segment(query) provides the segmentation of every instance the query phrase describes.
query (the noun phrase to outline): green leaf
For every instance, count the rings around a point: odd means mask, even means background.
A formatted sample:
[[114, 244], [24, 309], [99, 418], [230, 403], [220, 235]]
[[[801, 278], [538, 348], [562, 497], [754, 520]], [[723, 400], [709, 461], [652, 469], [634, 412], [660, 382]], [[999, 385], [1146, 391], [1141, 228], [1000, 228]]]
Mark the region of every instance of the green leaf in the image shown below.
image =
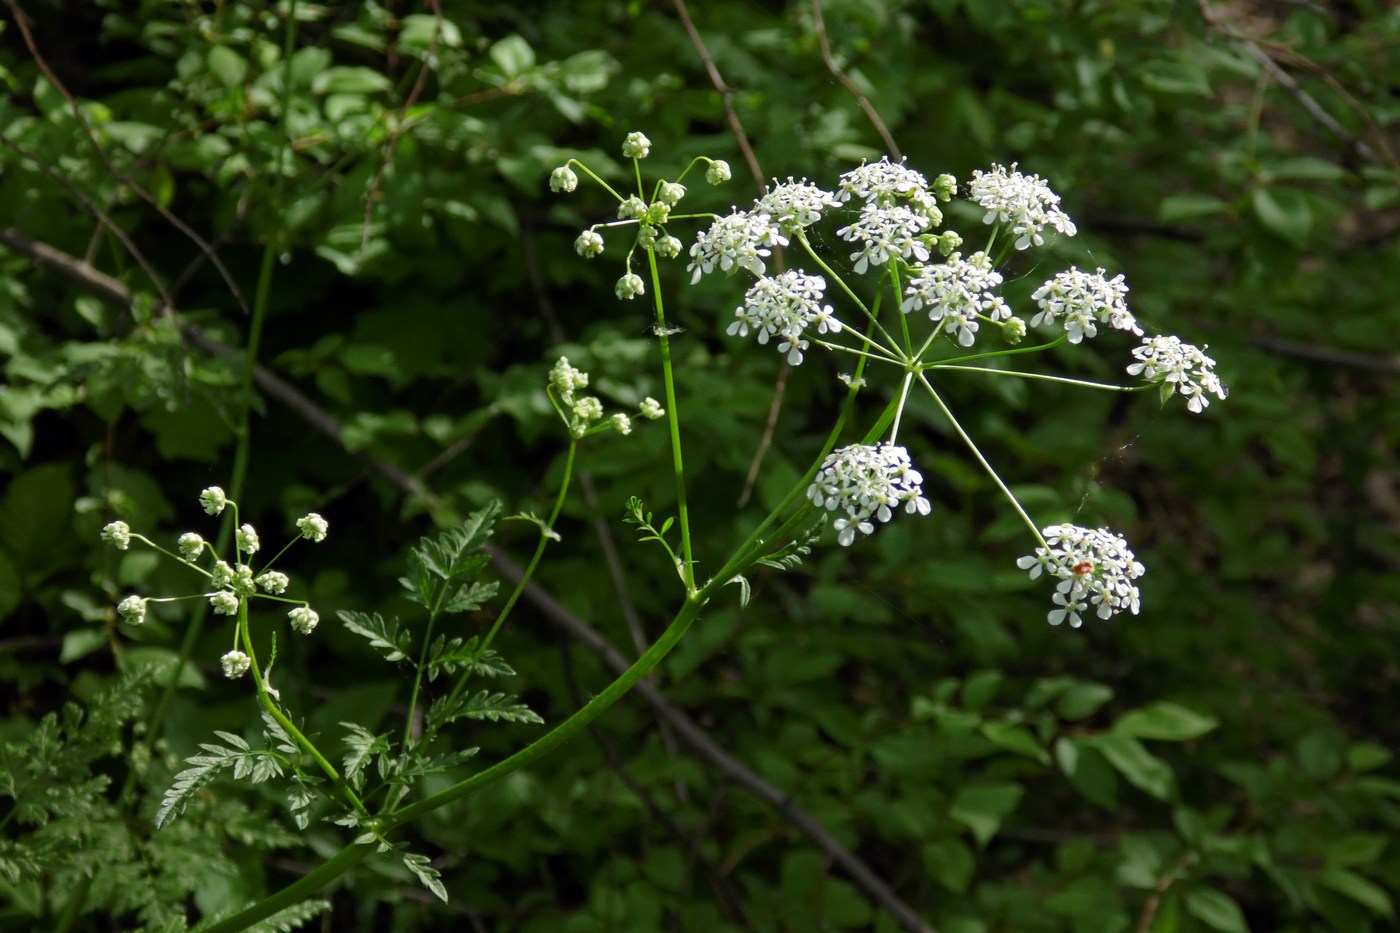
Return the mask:
[[440, 872], [432, 866], [429, 859], [425, 856], [410, 853], [406, 851], [402, 855], [403, 864], [411, 871], [426, 888], [445, 903], [449, 901], [446, 890], [440, 879]]
[[1196, 738], [1214, 729], [1219, 725], [1218, 720], [1197, 713], [1183, 706], [1170, 702], [1162, 701], [1124, 714], [1115, 721], [1111, 731], [1119, 735], [1140, 738], [1173, 741], [1183, 741]]
[[500, 693], [492, 694], [484, 690], [472, 696], [444, 697], [433, 704], [428, 713], [428, 731], [435, 732], [459, 718], [479, 720], [502, 721], [536, 724], [541, 724], [545, 721], [525, 705], [516, 702], [516, 697]]
[[1252, 200], [1255, 213], [1261, 224], [1268, 230], [1296, 247], [1302, 247], [1307, 241], [1312, 225], [1312, 213], [1306, 198], [1301, 192], [1289, 189], [1270, 189], [1261, 187], [1254, 190]]
[[1047, 765], [1051, 762], [1050, 754], [1040, 742], [1024, 726], [1003, 721], [987, 721], [981, 725], [980, 730], [985, 737], [999, 746], [1008, 750], [1028, 757]]
[[992, 670], [983, 670], [970, 675], [965, 682], [962, 692], [962, 703], [968, 710], [978, 711], [985, 707], [994, 697], [997, 690], [1004, 679], [1004, 675], [1000, 671]]
[[1006, 816], [1015, 809], [1024, 793], [1024, 789], [1020, 785], [1009, 783], [991, 783], [966, 787], [958, 793], [949, 810], [949, 816], [969, 828], [980, 846], [984, 846], [997, 832]]
[[1389, 749], [1376, 743], [1368, 742], [1359, 742], [1352, 745], [1347, 751], [1347, 764], [1350, 769], [1357, 772], [1369, 771], [1384, 766], [1394, 757]]
[[1082, 720], [1092, 715], [1114, 696], [1114, 691], [1105, 685], [1094, 683], [1077, 683], [1060, 695], [1056, 705], [1056, 711], [1062, 719], [1070, 721]]
[[489, 56], [507, 78], [515, 77], [534, 66], [536, 58], [533, 50], [527, 41], [518, 34], [514, 34], [494, 43], [489, 50]]
[[1100, 751], [1113, 767], [1127, 780], [1140, 789], [1160, 800], [1170, 800], [1174, 794], [1174, 779], [1170, 768], [1160, 759], [1153, 755], [1135, 738], [1111, 733], [1106, 733], [1087, 738], [1085, 742]]
[[1188, 892], [1185, 899], [1186, 908], [1189, 913], [1213, 929], [1226, 933], [1249, 933], [1243, 912], [1236, 901], [1228, 895], [1216, 889], [1210, 888], [1197, 888]]
[[1212, 195], [1200, 194], [1183, 194], [1164, 197], [1158, 208], [1158, 219], [1165, 223], [1170, 223], [1216, 216], [1227, 210], [1229, 205], [1223, 200]]
[[330, 67], [319, 73], [312, 79], [311, 88], [313, 94], [324, 95], [333, 93], [350, 94], [372, 94], [390, 90], [393, 86], [389, 78], [377, 71], [366, 67]]
[[1318, 883], [1364, 906], [1375, 913], [1390, 918], [1394, 917], [1393, 904], [1389, 895], [1385, 890], [1366, 878], [1354, 872], [1342, 869], [1330, 869], [1319, 874], [1317, 878]]
[[224, 45], [216, 45], [210, 49], [207, 58], [207, 64], [210, 72], [227, 88], [237, 88], [242, 86], [248, 70], [248, 63], [239, 53]]
[[1116, 811], [1118, 806], [1118, 776], [1102, 754], [1085, 740], [1075, 740], [1061, 737], [1054, 745], [1055, 758], [1060, 768], [1070, 779], [1074, 787], [1088, 800], [1111, 811]]
[[411, 644], [411, 634], [406, 631], [400, 631], [397, 618], [387, 623], [378, 613], [371, 615], [365, 613], [348, 610], [340, 610], [337, 614], [347, 629], [369, 640], [371, 646], [379, 651], [387, 661], [396, 662], [409, 659], [409, 652]]
[[97, 650], [105, 645], [108, 637], [106, 631], [100, 628], [85, 628], [72, 631], [66, 634], [63, 639], [60, 655], [60, 663], [66, 664], [83, 657]]
[[1353, 833], [1329, 844], [1326, 853], [1326, 862], [1329, 867], [1340, 867], [1364, 865], [1377, 861], [1390, 841], [1390, 836], [1377, 833]]
[[925, 845], [922, 851], [925, 869], [936, 881], [952, 893], [960, 895], [966, 894], [975, 869], [975, 858], [970, 848], [957, 838], [945, 837]]

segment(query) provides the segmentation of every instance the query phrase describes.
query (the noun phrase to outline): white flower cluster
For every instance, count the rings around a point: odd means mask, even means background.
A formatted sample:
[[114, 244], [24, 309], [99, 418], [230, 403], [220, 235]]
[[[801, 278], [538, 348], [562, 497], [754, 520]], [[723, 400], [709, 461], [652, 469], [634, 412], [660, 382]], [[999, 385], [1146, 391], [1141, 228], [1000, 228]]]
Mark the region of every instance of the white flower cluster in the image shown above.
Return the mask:
[[765, 269], [764, 258], [771, 255], [771, 247], [788, 245], [788, 240], [765, 214], [736, 211], [730, 214], [716, 218], [708, 229], [699, 234], [688, 252], [692, 259], [686, 270], [692, 272], [692, 284], [699, 281], [702, 275], [717, 270], [728, 273], [740, 268], [748, 270], [756, 276], [763, 276]]
[[1003, 299], [992, 292], [1004, 281], [1000, 274], [992, 270], [990, 258], [979, 252], [964, 260], [959, 253], [953, 253], [943, 264], [918, 266], [906, 287], [901, 309], [904, 313], [927, 308], [930, 321], [946, 321], [947, 335], [964, 348], [973, 345], [979, 325], [978, 318], [983, 315], [994, 321], [1010, 320], [1012, 312]]
[[1052, 598], [1057, 607], [1048, 613], [1048, 621], [1055, 626], [1068, 620], [1073, 628], [1083, 625], [1082, 615], [1093, 608], [1099, 618], [1106, 619], [1125, 609], [1134, 614], [1139, 612], [1139, 590], [1133, 582], [1144, 573], [1144, 566], [1136, 560], [1123, 537], [1106, 529], [1090, 529], [1070, 524], [1061, 524], [1042, 529], [1048, 547], [1038, 547], [1035, 554], [1019, 558], [1016, 564], [1035, 580], [1043, 573], [1060, 579]]
[[1140, 361], [1127, 366], [1127, 372], [1132, 375], [1142, 375], [1145, 381], [1162, 385], [1164, 398], [1176, 391], [1186, 399], [1189, 411], [1200, 413], [1209, 405], [1208, 392], [1223, 400], [1228, 395], [1228, 388], [1222, 384], [1214, 372], [1215, 361], [1196, 346], [1184, 343], [1174, 336], [1154, 336], [1143, 339], [1143, 345], [1133, 350], [1133, 355]]
[[864, 274], [871, 266], [880, 271], [893, 258], [898, 257], [907, 262], [914, 260], [925, 262], [929, 257], [929, 245], [921, 236], [931, 225], [931, 219], [925, 214], [902, 205], [886, 207], [870, 201], [862, 209], [857, 222], [837, 230], [838, 235], [848, 242], [860, 244], [861, 248], [850, 255], [856, 274]]
[[786, 183], [779, 183], [775, 179], [772, 187], [768, 188], [764, 196], [755, 201], [751, 214], [764, 215], [784, 233], [790, 233], [797, 229], [811, 226], [820, 220], [823, 210], [839, 208], [842, 202], [837, 195], [808, 182], [805, 178], [795, 182], [790, 176]]
[[123, 521], [113, 521], [104, 526], [100, 533], [101, 540], [114, 545], [119, 550], [126, 550], [130, 547], [131, 534], [129, 525]]
[[1059, 205], [1060, 199], [1038, 175], [1025, 175], [1017, 171], [1014, 162], [1010, 169], [994, 164], [991, 172], [975, 171], [968, 187], [969, 198], [986, 211], [984, 224], [999, 223], [1009, 225], [1010, 231], [1016, 237], [1015, 248], [1019, 250], [1043, 244], [1042, 230], [1049, 226], [1068, 236], [1074, 236], [1078, 229]]
[[[569, 364], [568, 357], [560, 357], [550, 372], [549, 385], [553, 395], [557, 397], [556, 407], [566, 422], [573, 437], [580, 438], [594, 430], [604, 418], [604, 409], [602, 401], [592, 396], [577, 397], [577, 393], [589, 386], [589, 374]], [[607, 424], [619, 433], [625, 435], [630, 434], [632, 429], [631, 417], [623, 413], [615, 413], [607, 417]], [[639, 413], [643, 418], [654, 419], [664, 416], [664, 409], [654, 399], [647, 397], [639, 407]]]
[[828, 455], [808, 491], [808, 498], [821, 509], [845, 513], [833, 523], [841, 546], [851, 546], [857, 534], [871, 535], [876, 530], [871, 518], [887, 523], [901, 503], [909, 514], [928, 515], [932, 504], [921, 494], [922, 475], [912, 467], [906, 448], [894, 445], [869, 446], [856, 444], [841, 448]]
[[735, 310], [736, 319], [728, 328], [728, 334], [748, 337], [751, 328], [755, 331], [757, 342], [766, 345], [771, 337], [781, 337], [779, 349], [787, 352], [788, 363], [799, 366], [810, 343], [802, 337], [806, 329], [815, 323], [818, 333], [839, 333], [843, 325], [834, 317], [830, 306], [821, 304], [826, 283], [822, 276], [790, 270], [776, 277], [761, 277], [747, 292], [744, 305]]
[[[875, 163], [866, 163], [842, 175], [838, 187], [837, 199], [846, 203], [852, 196], [881, 207], [893, 207], [901, 200], [909, 201], [914, 209], [928, 218], [931, 224], [941, 223], [942, 214], [937, 206], [935, 194], [930, 191], [926, 178], [919, 172], [906, 166], [903, 162], [893, 163], [884, 158]], [[946, 201], [955, 186], [952, 176], [940, 176], [934, 187]]]
[[1091, 274], [1072, 267], [1044, 284], [1031, 295], [1041, 309], [1029, 322], [1033, 326], [1061, 319], [1070, 343], [1078, 344], [1086, 337], [1096, 337], [1098, 324], [1107, 324], [1116, 329], [1129, 331], [1140, 337], [1143, 333], [1126, 304], [1128, 289], [1121, 274], [1110, 280], [1105, 277], [1105, 270], [1100, 268]]

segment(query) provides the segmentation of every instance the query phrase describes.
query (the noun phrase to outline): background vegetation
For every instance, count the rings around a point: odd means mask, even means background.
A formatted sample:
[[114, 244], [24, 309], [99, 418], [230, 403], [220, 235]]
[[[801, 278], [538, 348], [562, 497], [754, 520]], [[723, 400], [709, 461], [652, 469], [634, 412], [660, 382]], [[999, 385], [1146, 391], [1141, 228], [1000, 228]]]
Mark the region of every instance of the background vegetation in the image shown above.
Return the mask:
[[[118, 597], [176, 587], [178, 569], [98, 546], [97, 531], [115, 517], [164, 538], [201, 526], [197, 490], [223, 484], [265, 534], [312, 508], [331, 519], [331, 538], [295, 566], [325, 622], [315, 639], [282, 646], [283, 695], [325, 737], [351, 719], [372, 729], [404, 701], [398, 677], [333, 620], [336, 609], [407, 615], [396, 581], [416, 540], [499, 495], [511, 511], [547, 508], [563, 448], [542, 393], [548, 364], [564, 352], [619, 402], [660, 393], [645, 309], [613, 299], [617, 254], [584, 263], [570, 248], [578, 229], [613, 212], [601, 197], [549, 195], [548, 170], [574, 154], [621, 176], [616, 144], [632, 128], [651, 136], [655, 169], [676, 171], [698, 153], [729, 159], [735, 180], [694, 194], [719, 211], [789, 174], [825, 183], [892, 146], [929, 176], [1015, 161], [1050, 180], [1081, 229], [1007, 290], [1013, 301], [1069, 261], [1127, 274], [1134, 312], [1154, 329], [1208, 345], [1233, 393], [1199, 419], [1150, 399], [973, 382], [951, 393], [970, 428], [1041, 520], [1113, 525], [1146, 563], [1141, 617], [1071, 632], [1045, 625], [1045, 593], [1013, 567], [1026, 535], [935, 413], [916, 408], [905, 430], [936, 515], [890, 526], [856, 548], [822, 547], [798, 573], [758, 577], [749, 607], [712, 606], [656, 678], [556, 756], [414, 826], [408, 836], [441, 872], [452, 903], [437, 904], [397, 862], [369, 860], [329, 896], [326, 930], [742, 930], [1293, 931], [1393, 929], [1400, 882], [1400, 718], [1400, 498], [1397, 329], [1400, 10], [1382, 1], [879, 0], [541, 3], [28, 3], [9, 6], [0, 41], [0, 354], [0, 672], [5, 700], [0, 785], [0, 928], [169, 930], [284, 887], [346, 841], [325, 822], [298, 833], [276, 795], [215, 783], [174, 826], [155, 834], [150, 820], [173, 773], [214, 731], [258, 728], [247, 686], [217, 676], [226, 632], [160, 606], [140, 630], [117, 623]], [[618, 522], [629, 494], [670, 510], [663, 431], [585, 446], [562, 537], [497, 646], [519, 672], [511, 685], [551, 724], [570, 714], [657, 634], [676, 604], [664, 562]], [[701, 561], [719, 560], [819, 447], [842, 388], [819, 354], [799, 371], [722, 335], [739, 293], [723, 279], [690, 288], [678, 265], [668, 270]], [[496, 760], [537, 736], [539, 727], [486, 725], [479, 761]], [[505, 523], [494, 542], [503, 576], [533, 543], [529, 525]], [[1065, 370], [1110, 379], [1126, 349], [1066, 357]], [[178, 657], [193, 658], [172, 694], [137, 662]], [[270, 285], [265, 329], [251, 328], [261, 275]]]

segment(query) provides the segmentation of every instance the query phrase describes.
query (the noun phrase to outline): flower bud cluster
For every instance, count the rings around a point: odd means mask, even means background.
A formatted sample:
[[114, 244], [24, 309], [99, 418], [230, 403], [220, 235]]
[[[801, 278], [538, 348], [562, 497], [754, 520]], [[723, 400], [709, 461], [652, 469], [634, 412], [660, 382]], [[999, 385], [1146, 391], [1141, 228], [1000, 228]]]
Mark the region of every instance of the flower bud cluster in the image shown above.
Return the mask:
[[1199, 414], [1209, 405], [1208, 392], [1223, 400], [1229, 392], [1214, 372], [1215, 361], [1200, 348], [1181, 342], [1176, 336], [1155, 336], [1144, 338], [1143, 345], [1131, 351], [1138, 361], [1126, 367], [1130, 375], [1141, 375], [1147, 382], [1159, 384], [1162, 388], [1163, 400], [1175, 392], [1187, 399], [1188, 410]]
[[909, 514], [928, 515], [932, 505], [922, 494], [922, 475], [912, 467], [906, 448], [894, 445], [875, 446], [856, 444], [839, 449], [827, 456], [808, 492], [808, 498], [819, 508], [843, 514], [832, 523], [841, 545], [851, 546], [857, 534], [870, 535], [876, 530], [873, 520], [888, 522], [901, 504]]
[[1052, 600], [1056, 606], [1046, 617], [1053, 626], [1066, 621], [1076, 628], [1083, 624], [1083, 615], [1092, 609], [1101, 620], [1125, 609], [1136, 615], [1140, 610], [1139, 590], [1133, 582], [1144, 573], [1144, 566], [1138, 562], [1122, 536], [1105, 529], [1091, 529], [1071, 524], [1060, 524], [1042, 529], [1047, 546], [1037, 548], [1035, 554], [1019, 558], [1016, 566], [1029, 571], [1030, 579], [1037, 579], [1043, 573], [1059, 579]]
[[[632, 417], [624, 413], [615, 413], [604, 418], [604, 408], [601, 400], [593, 396], [577, 396], [589, 383], [589, 374], [569, 364], [568, 357], [560, 357], [550, 372], [549, 387], [551, 398], [573, 437], [580, 438], [598, 429], [610, 428], [625, 436], [632, 431]], [[650, 420], [664, 416], [664, 410], [654, 399], [647, 397], [639, 407], [639, 415]]]
[[1007, 225], [1015, 238], [1015, 248], [1021, 251], [1033, 245], [1043, 245], [1042, 231], [1048, 226], [1068, 236], [1075, 236], [1077, 227], [1059, 206], [1061, 198], [1037, 175], [1025, 175], [1017, 171], [1015, 162], [1010, 169], [994, 164], [991, 172], [975, 171], [968, 187], [969, 198], [986, 211], [983, 220], [986, 224], [997, 223]]

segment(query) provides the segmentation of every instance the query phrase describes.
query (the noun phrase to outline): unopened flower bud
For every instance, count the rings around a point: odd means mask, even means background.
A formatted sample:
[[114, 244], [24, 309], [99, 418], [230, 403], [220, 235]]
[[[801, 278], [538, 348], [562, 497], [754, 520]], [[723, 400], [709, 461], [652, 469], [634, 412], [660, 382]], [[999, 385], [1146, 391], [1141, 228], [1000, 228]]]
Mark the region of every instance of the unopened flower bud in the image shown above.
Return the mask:
[[191, 532], [181, 534], [178, 540], [178, 546], [181, 556], [188, 561], [194, 561], [201, 555], [205, 546], [205, 542], [201, 535]]
[[319, 622], [319, 615], [308, 606], [293, 608], [288, 614], [293, 629], [300, 634], [307, 635], [311, 633]]
[[126, 522], [120, 521], [114, 521], [104, 526], [100, 534], [101, 540], [112, 544], [120, 550], [128, 550], [130, 543], [130, 529]]
[[285, 592], [290, 582], [286, 574], [275, 571], [267, 571], [256, 578], [256, 584], [269, 593], [279, 595]]
[[251, 524], [242, 524], [236, 533], [236, 544], [238, 549], [250, 555], [256, 553], [260, 548], [260, 542], [257, 532]]
[[664, 182], [659, 186], [658, 199], [673, 207], [683, 198], [686, 193], [686, 186], [675, 182]]
[[329, 522], [317, 513], [311, 512], [296, 521], [296, 525], [302, 537], [316, 543], [323, 541], [327, 535]]
[[247, 672], [251, 666], [251, 660], [243, 651], [232, 650], [221, 656], [221, 663], [225, 676], [230, 679], [237, 679]]
[[628, 134], [622, 146], [622, 153], [625, 158], [633, 158], [638, 159], [647, 157], [649, 153], [651, 142], [643, 133], [634, 131]]
[[640, 219], [647, 213], [647, 205], [638, 196], [632, 195], [621, 202], [618, 208], [617, 215], [619, 219]]
[[226, 495], [220, 487], [214, 486], [206, 488], [202, 491], [199, 498], [202, 506], [208, 515], [220, 515], [228, 503]]
[[646, 397], [641, 404], [639, 412], [641, 416], [651, 420], [655, 420], [664, 417], [665, 410], [654, 398]]
[[240, 601], [237, 595], [230, 590], [224, 589], [210, 595], [209, 600], [215, 614], [232, 616], [237, 614]]
[[600, 234], [592, 230], [584, 230], [575, 241], [574, 247], [577, 254], [585, 258], [593, 258], [601, 254], [604, 249], [604, 240]]
[[576, 190], [578, 183], [578, 178], [576, 174], [567, 164], [554, 169], [551, 174], [549, 183], [551, 191], [558, 192], [570, 193]]
[[653, 250], [656, 255], [662, 258], [670, 259], [679, 256], [684, 248], [683, 243], [678, 238], [668, 235], [657, 240], [653, 246]]
[[626, 414], [620, 413], [616, 413], [610, 417], [610, 421], [613, 427], [622, 435], [627, 435], [631, 433], [631, 423], [630, 419]]
[[730, 167], [726, 161], [722, 160], [712, 160], [709, 165], [706, 171], [706, 179], [709, 184], [716, 185], [726, 182], [731, 179], [731, 172]]
[[147, 600], [135, 595], [131, 595], [126, 597], [118, 603], [117, 610], [123, 621], [135, 625], [142, 624], [145, 620]]
[[618, 298], [628, 300], [632, 299], [645, 293], [645, 286], [642, 279], [634, 273], [627, 273], [618, 280], [615, 291]]

